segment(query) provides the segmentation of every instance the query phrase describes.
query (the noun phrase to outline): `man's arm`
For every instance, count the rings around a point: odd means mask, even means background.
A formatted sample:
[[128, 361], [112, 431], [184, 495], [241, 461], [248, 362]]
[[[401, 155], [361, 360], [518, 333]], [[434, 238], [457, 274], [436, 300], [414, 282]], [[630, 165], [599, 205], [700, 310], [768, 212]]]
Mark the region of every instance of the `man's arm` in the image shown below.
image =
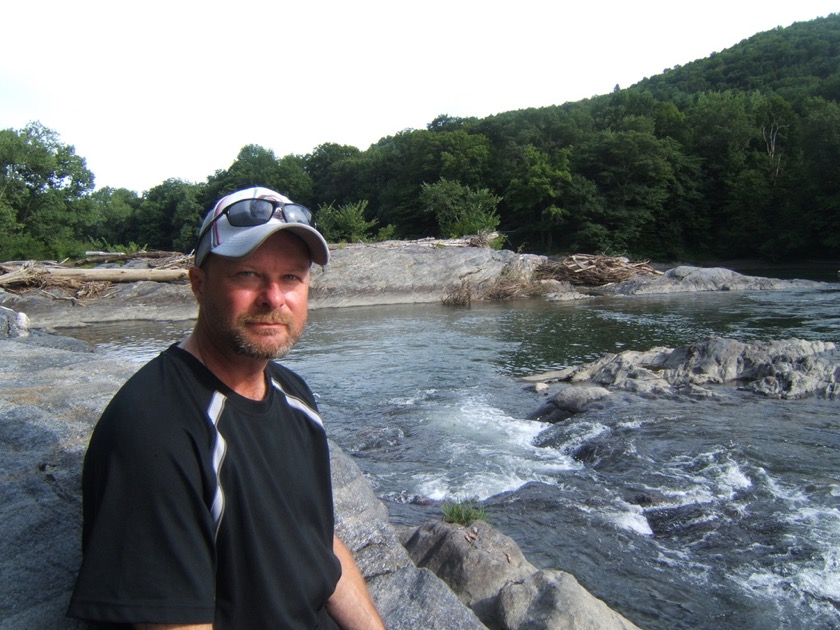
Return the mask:
[[376, 608], [367, 588], [365, 581], [354, 560], [351, 552], [338, 537], [334, 536], [333, 549], [341, 564], [342, 574], [334, 593], [327, 602], [327, 610], [343, 630], [385, 630], [385, 625]]

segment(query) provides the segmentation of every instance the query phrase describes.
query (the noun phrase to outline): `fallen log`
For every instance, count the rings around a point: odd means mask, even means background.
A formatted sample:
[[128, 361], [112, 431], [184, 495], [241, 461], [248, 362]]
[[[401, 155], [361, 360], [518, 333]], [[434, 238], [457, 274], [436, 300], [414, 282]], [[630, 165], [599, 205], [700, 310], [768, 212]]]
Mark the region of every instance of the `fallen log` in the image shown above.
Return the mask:
[[40, 280], [90, 282], [110, 282], [123, 283], [143, 281], [164, 282], [173, 282], [187, 279], [189, 272], [185, 269], [134, 269], [116, 268], [94, 269], [75, 269], [56, 267], [28, 266], [0, 276], [0, 286], [7, 286], [15, 284], [24, 284]]

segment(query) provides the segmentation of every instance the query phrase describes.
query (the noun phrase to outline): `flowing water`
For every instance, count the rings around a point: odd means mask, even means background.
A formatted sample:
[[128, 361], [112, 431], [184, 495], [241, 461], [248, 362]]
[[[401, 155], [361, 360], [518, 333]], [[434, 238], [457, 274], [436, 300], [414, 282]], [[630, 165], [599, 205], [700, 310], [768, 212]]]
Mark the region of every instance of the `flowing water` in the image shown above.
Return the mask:
[[[775, 401], [744, 395], [725, 402], [656, 400], [630, 402], [609, 412], [588, 412], [553, 426], [524, 419], [543, 399], [516, 377], [590, 361], [608, 352], [680, 345], [714, 335], [746, 340], [798, 338], [840, 342], [840, 284], [821, 289], [622, 298], [551, 304], [539, 301], [455, 308], [436, 305], [326, 309], [312, 312], [306, 335], [285, 363], [303, 375], [315, 391], [331, 437], [355, 458], [389, 508], [393, 522], [415, 525], [440, 516], [440, 506], [428, 500], [477, 499], [484, 502], [491, 523], [515, 539], [534, 565], [572, 572], [586, 588], [643, 628], [840, 628], [840, 401]], [[99, 336], [98, 351], [143, 362], [189, 329], [187, 324], [127, 328], [122, 325], [67, 333]]]

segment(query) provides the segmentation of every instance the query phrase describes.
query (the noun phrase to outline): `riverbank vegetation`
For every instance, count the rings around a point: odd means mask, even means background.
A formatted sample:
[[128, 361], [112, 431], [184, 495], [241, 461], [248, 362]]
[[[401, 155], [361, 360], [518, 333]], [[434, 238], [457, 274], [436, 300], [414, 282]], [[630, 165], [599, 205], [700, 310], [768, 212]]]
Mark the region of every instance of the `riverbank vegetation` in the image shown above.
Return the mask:
[[[0, 255], [4, 260], [58, 258], [110, 247], [191, 252], [199, 219], [221, 194], [255, 184], [269, 186], [312, 208], [327, 238], [333, 242], [434, 236], [446, 238], [497, 230], [506, 236], [506, 247], [534, 253], [589, 252], [665, 260], [763, 258], [767, 260], [838, 259], [840, 251], [840, 13], [827, 17], [759, 34], [728, 49], [646, 79], [633, 86], [579, 102], [508, 112], [480, 119], [439, 116], [422, 130], [402, 130], [365, 149], [329, 143], [316, 147], [311, 154], [278, 156], [258, 144], [243, 147], [231, 165], [196, 183], [170, 179], [144, 192], [108, 188], [94, 189], [94, 175], [72, 146], [63, 144], [58, 133], [35, 121], [22, 129], [0, 129]], [[546, 80], [562, 80], [562, 60], [558, 60], [557, 76]]]

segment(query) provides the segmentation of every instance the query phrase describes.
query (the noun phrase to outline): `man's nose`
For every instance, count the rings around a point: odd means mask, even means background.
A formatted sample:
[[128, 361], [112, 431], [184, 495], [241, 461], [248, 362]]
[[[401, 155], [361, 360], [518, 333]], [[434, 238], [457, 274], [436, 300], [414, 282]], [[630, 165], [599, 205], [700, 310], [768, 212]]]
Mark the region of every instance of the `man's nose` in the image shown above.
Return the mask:
[[262, 299], [264, 303], [273, 307], [274, 308], [278, 308], [284, 304], [285, 304], [285, 292], [282, 285], [277, 282], [266, 282], [262, 292]]

